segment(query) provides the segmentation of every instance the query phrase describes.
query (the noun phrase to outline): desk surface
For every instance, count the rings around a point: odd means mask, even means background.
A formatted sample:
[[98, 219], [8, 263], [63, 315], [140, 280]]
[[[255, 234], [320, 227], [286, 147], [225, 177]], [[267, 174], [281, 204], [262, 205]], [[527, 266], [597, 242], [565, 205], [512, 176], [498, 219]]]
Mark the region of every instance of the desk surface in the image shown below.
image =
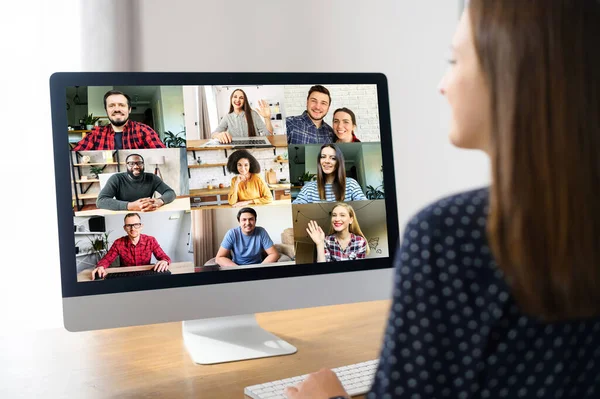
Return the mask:
[[[169, 265], [169, 269], [172, 274], [194, 273], [194, 267], [193, 262], [173, 262]], [[146, 265], [142, 266], [116, 267], [110, 267], [105, 270], [109, 273], [113, 273], [135, 271], [149, 270], [155, 267], [153, 265]], [[80, 271], [77, 276], [77, 281], [80, 282], [92, 281], [91, 278], [91, 274], [94, 268], [91, 268]]]
[[[153, 212], [168, 211], [183, 211], [190, 210], [190, 203], [189, 196], [184, 196], [176, 198], [172, 203], [166, 204], [159, 208]], [[75, 212], [75, 216], [88, 216], [107, 215], [126, 214], [132, 212], [128, 210], [124, 211], [114, 211], [103, 209], [93, 209], [95, 210], [81, 211]]]
[[[195, 189], [189, 189], [190, 196], [198, 196], [221, 195], [227, 195], [229, 192], [231, 187], [227, 186], [222, 188], [216, 187], [212, 189], [205, 188]], [[266, 184], [272, 190], [284, 190], [292, 188], [290, 184], [283, 184], [277, 183], [279, 184]]]
[[258, 314], [257, 319], [261, 326], [296, 346], [299, 352], [292, 355], [205, 366], [193, 364], [182, 342], [181, 323], [174, 323], [78, 333], [71, 333], [58, 329], [0, 337], [0, 351], [5, 365], [0, 373], [0, 396], [8, 398], [24, 397], [57, 398], [138, 398], [143, 397], [170, 398], [244, 398], [243, 387], [311, 372], [324, 367], [332, 368], [377, 358], [389, 307], [389, 301], [373, 302]]
[[[282, 200], [275, 200], [270, 203], [266, 204], [253, 204], [247, 205], [253, 207], [258, 207], [281, 206], [291, 206], [291, 199], [284, 199]], [[235, 208], [228, 203], [225, 203], [221, 205], [209, 205], [203, 206], [201, 205], [192, 207], [192, 210], [203, 209], [201, 210], [214, 209]], [[241, 209], [241, 206], [236, 208]]]
[[[188, 151], [203, 151], [218, 150], [229, 149], [234, 148], [230, 145], [222, 145], [216, 146], [202, 147], [203, 144], [207, 143], [210, 139], [204, 139], [202, 140], [187, 140], [186, 146]], [[269, 136], [265, 136], [271, 143], [275, 147], [287, 147], [287, 135], [273, 135]]]

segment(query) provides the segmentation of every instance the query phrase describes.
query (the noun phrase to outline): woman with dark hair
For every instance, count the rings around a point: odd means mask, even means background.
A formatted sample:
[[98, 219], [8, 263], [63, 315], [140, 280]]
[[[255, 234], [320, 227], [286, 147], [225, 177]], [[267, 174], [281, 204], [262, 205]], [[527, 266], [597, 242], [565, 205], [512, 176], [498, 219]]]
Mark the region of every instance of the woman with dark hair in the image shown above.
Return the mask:
[[321, 147], [317, 162], [317, 180], [305, 183], [293, 204], [302, 204], [326, 201], [347, 201], [366, 200], [366, 197], [357, 181], [352, 178], [346, 176], [344, 157], [339, 147], [334, 144], [325, 144]]
[[258, 105], [259, 105], [258, 112], [251, 108], [246, 95], [242, 89], [235, 89], [230, 96], [230, 105], [228, 114], [224, 116], [212, 135], [212, 137], [217, 139], [222, 143], [230, 143], [232, 137], [251, 137], [268, 135], [272, 135], [274, 130], [270, 119], [271, 115], [269, 104], [264, 100], [259, 100]]
[[227, 164], [227, 170], [232, 173], [237, 175], [232, 178], [228, 199], [229, 204], [235, 207], [241, 207], [253, 204], [264, 204], [271, 203], [273, 199], [271, 192], [269, 188], [259, 175], [260, 171], [260, 165], [254, 156], [247, 151], [242, 149], [234, 152], [229, 156]]
[[[464, 12], [453, 40], [451, 65], [439, 88], [453, 110], [449, 138], [457, 147], [483, 150], [491, 159], [491, 187], [465, 192], [439, 200], [424, 208], [407, 225], [395, 262], [395, 289], [377, 372], [368, 398], [594, 398], [600, 397], [600, 160], [600, 51], [600, 2], [591, 0], [550, 1], [546, 0], [471, 0]], [[332, 371], [320, 371], [286, 392], [288, 399], [348, 397]]]
[[336, 109], [333, 115], [333, 130], [336, 137], [336, 143], [345, 143], [360, 142], [360, 140], [356, 137], [355, 132], [357, 126], [356, 117], [353, 111], [345, 107]]
[[359, 259], [364, 259], [370, 252], [366, 237], [360, 228], [359, 224], [352, 206], [345, 203], [338, 203], [332, 210], [330, 224], [329, 235], [325, 236], [325, 234], [321, 227], [314, 221], [309, 221], [306, 231], [315, 244], [317, 249], [317, 262], [329, 262]]

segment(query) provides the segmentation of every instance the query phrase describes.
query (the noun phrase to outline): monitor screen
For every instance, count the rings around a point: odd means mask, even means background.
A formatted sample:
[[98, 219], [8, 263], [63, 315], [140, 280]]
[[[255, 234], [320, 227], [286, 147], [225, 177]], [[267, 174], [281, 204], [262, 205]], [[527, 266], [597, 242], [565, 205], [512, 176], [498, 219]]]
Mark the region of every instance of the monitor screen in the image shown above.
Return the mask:
[[[235, 283], [273, 281], [311, 276], [329, 276], [389, 269], [398, 234], [398, 229], [390, 119], [386, 78], [382, 74], [174, 73], [57, 73], [51, 77], [51, 89], [63, 299], [125, 293], [170, 291], [211, 286], [216, 292]], [[156, 321], [173, 320], [183, 316], [160, 316]]]

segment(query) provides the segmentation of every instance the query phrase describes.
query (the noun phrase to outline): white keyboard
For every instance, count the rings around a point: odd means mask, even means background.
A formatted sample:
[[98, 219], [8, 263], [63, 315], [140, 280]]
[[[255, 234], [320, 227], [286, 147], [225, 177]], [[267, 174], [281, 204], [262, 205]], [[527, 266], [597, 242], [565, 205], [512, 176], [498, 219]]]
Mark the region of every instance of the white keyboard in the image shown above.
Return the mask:
[[[378, 364], [378, 359], [332, 369], [337, 375], [346, 391], [350, 396], [354, 396], [364, 394], [368, 392], [372, 384]], [[300, 375], [302, 376], [293, 377], [252, 386], [246, 387], [243, 393], [253, 399], [287, 399], [284, 393], [285, 388], [289, 386], [294, 386], [303, 381], [309, 375]]]

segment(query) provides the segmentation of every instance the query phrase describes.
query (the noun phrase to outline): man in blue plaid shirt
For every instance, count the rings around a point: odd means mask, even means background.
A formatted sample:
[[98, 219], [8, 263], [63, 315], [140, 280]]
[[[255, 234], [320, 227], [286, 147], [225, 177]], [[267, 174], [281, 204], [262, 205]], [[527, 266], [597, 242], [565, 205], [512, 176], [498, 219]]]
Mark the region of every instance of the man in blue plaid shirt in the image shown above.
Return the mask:
[[322, 144], [334, 142], [334, 133], [332, 127], [323, 121], [329, 109], [331, 101], [331, 97], [328, 89], [321, 85], [315, 85], [310, 88], [307, 99], [307, 108], [303, 115], [287, 117], [286, 122], [287, 140], [288, 144]]

